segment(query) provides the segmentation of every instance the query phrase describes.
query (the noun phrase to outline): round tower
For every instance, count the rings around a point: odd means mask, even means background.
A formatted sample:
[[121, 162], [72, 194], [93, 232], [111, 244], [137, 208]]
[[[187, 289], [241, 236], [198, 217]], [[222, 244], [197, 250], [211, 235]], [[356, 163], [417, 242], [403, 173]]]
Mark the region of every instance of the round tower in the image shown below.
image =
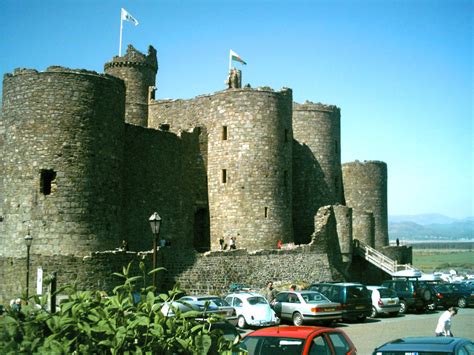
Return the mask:
[[374, 220], [375, 240], [375, 248], [380, 248], [388, 245], [388, 226], [387, 203], [387, 167], [386, 163], [379, 161], [366, 161], [362, 162], [357, 161], [349, 163], [345, 163], [342, 168], [344, 185], [344, 194], [347, 206], [364, 211], [373, 213]]
[[154, 88], [158, 65], [156, 51], [152, 46], [149, 46], [148, 55], [145, 55], [136, 50], [132, 45], [128, 45], [125, 56], [115, 56], [112, 61], [105, 64], [104, 69], [105, 73], [119, 78], [124, 80], [126, 89], [125, 116], [125, 122], [132, 124], [147, 127], [148, 123], [148, 105], [150, 96], [154, 91], [149, 88]]
[[343, 262], [351, 262], [352, 258], [352, 242], [353, 238], [352, 223], [352, 209], [346, 206], [342, 205], [334, 205], [333, 208], [335, 214], [336, 222], [336, 226], [342, 258]]
[[115, 248], [120, 245], [121, 193], [121, 174], [125, 89], [122, 81], [112, 77], [82, 70], [78, 71], [59, 67], [50, 67], [44, 72], [22, 69], [4, 76], [3, 97], [3, 126], [5, 130], [5, 143], [2, 151], [4, 188], [4, 233], [0, 239], [0, 255], [15, 257], [25, 254], [24, 237], [29, 231], [34, 238], [34, 253], [46, 255], [86, 255], [93, 251]]
[[343, 196], [341, 166], [340, 109], [335, 106], [309, 102], [303, 104], [293, 103], [293, 134], [295, 140], [293, 150], [293, 214], [295, 243], [309, 243], [311, 235], [314, 231], [314, 217], [321, 206], [344, 203]]
[[292, 164], [292, 134], [291, 113], [292, 91], [287, 89], [277, 92], [267, 90], [231, 89], [214, 95], [210, 106], [208, 132], [208, 184], [211, 239], [211, 250], [219, 250], [219, 238], [224, 238], [225, 244], [229, 245], [231, 237], [235, 237], [236, 247], [252, 250], [268, 248], [276, 248], [278, 240], [285, 242], [292, 242]]
[[357, 209], [353, 209], [352, 214], [352, 226], [353, 238], [363, 242], [371, 247], [375, 247], [374, 222], [374, 215], [370, 212], [362, 211]]

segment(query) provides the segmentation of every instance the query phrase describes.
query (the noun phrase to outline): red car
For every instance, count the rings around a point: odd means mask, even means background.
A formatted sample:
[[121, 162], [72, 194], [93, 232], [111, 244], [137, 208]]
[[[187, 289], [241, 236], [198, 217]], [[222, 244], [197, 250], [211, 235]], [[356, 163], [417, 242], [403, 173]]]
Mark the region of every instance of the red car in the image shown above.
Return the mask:
[[345, 332], [339, 329], [325, 327], [305, 326], [281, 326], [260, 329], [252, 332], [246, 335], [243, 340], [244, 346], [247, 350], [249, 355], [266, 355], [295, 354], [310, 355], [315, 354], [334, 355], [338, 354], [352, 355], [357, 354], [356, 348]]

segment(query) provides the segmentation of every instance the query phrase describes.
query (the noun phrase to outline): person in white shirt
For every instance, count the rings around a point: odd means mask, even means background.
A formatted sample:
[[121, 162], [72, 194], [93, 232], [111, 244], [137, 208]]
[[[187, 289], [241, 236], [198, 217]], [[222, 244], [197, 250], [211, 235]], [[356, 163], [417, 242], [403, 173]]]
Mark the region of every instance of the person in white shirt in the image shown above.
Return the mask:
[[451, 331], [451, 318], [455, 315], [456, 315], [458, 311], [456, 307], [450, 307], [447, 311], [443, 312], [438, 321], [437, 326], [435, 332], [436, 336], [440, 336], [453, 337], [453, 333]]

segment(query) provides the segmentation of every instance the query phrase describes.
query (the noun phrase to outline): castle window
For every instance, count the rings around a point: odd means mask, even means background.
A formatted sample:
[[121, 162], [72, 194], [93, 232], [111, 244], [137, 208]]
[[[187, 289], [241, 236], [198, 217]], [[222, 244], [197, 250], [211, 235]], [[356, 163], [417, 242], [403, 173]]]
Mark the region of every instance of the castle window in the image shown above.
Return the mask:
[[284, 141], [285, 143], [288, 142], [288, 129], [285, 129], [284, 134]]
[[170, 125], [168, 124], [163, 123], [159, 125], [159, 129], [163, 131], [169, 131], [170, 127]]
[[264, 217], [267, 218], [268, 218], [268, 207], [265, 207], [264, 210]]
[[227, 126], [223, 126], [222, 129], [222, 140], [227, 140], [227, 135], [228, 133]]
[[227, 173], [226, 169], [223, 169], [222, 172], [222, 183], [226, 183], [227, 181]]
[[53, 170], [42, 169], [44, 170], [41, 170], [40, 181], [40, 192], [45, 195], [50, 195], [52, 191], [52, 183], [56, 177], [56, 172]]
[[335, 191], [337, 192], [339, 188], [338, 183], [339, 181], [337, 177], [336, 177], [334, 182], [335, 184]]

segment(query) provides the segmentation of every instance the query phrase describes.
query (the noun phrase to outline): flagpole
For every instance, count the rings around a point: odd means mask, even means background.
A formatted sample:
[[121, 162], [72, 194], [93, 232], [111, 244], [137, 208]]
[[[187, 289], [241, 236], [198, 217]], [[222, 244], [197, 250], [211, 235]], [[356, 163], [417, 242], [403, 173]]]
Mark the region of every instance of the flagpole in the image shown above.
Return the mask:
[[119, 56], [121, 56], [122, 44], [122, 38], [123, 24], [122, 11], [121, 9], [120, 22], [120, 37], [119, 52]]
[[231, 71], [231, 57], [232, 59], [231, 51], [229, 51], [229, 74]]

